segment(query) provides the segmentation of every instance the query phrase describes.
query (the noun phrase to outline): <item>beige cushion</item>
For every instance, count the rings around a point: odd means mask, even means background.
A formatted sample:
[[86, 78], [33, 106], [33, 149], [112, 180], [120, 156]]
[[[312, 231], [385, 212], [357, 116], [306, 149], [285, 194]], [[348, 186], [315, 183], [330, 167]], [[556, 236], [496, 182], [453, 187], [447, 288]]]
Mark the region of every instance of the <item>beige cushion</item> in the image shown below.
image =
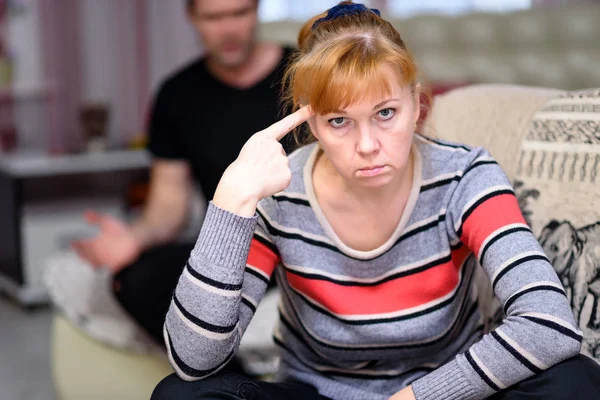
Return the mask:
[[73, 326], [63, 317], [57, 313], [54, 317], [51, 344], [53, 378], [57, 400], [105, 400], [109, 399], [130, 400], [148, 400], [154, 388], [162, 378], [173, 372], [166, 357], [136, 354], [119, 350], [97, 342]]
[[496, 84], [498, 85], [475, 85], [457, 89], [435, 97], [432, 111], [425, 124], [424, 133], [433, 137], [474, 146], [482, 146], [489, 150], [512, 180], [514, 176], [521, 142], [528, 130], [529, 124], [535, 112], [541, 108], [548, 100], [556, 97], [564, 92], [558, 90], [521, 86]]
[[595, 358], [600, 363], [600, 89], [591, 89], [586, 91], [566, 93], [559, 98], [551, 100], [535, 115], [519, 156], [519, 162], [515, 187], [519, 201], [530, 226], [536, 235], [562, 281], [568, 295], [576, 318], [584, 336], [582, 352]]

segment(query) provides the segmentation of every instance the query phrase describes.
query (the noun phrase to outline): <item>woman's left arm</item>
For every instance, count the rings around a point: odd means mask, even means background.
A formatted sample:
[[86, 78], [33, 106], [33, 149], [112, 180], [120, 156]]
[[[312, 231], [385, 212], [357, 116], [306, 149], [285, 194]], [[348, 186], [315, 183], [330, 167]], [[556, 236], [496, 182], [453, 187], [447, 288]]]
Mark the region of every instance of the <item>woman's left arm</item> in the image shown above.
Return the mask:
[[465, 245], [471, 250], [490, 278], [495, 294], [502, 304], [505, 316], [502, 324], [453, 360], [413, 383], [412, 388], [417, 400], [438, 398], [453, 399], [483, 399], [579, 353], [582, 336], [576, 324], [563, 288], [553, 268], [524, 219], [509, 181], [499, 166], [484, 149], [475, 149], [470, 152], [471, 160], [454, 189], [447, 207], [446, 223], [451, 241]]

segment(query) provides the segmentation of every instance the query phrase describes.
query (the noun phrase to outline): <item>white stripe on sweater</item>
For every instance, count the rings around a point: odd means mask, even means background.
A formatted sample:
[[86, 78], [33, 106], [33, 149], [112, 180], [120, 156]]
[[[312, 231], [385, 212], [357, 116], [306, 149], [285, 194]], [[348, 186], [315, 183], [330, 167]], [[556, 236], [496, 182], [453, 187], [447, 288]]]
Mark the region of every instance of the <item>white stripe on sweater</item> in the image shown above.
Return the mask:
[[193, 322], [188, 319], [181, 311], [177, 305], [173, 301], [172, 306], [180, 320], [189, 328], [193, 331], [207, 338], [214, 340], [221, 341], [229, 339], [236, 331], [234, 328], [231, 332], [223, 333], [219, 333], [210, 331], [203, 328], [197, 325]]
[[501, 326], [494, 331], [512, 347], [531, 363], [540, 369], [544, 370], [548, 368], [548, 366], [542, 362], [522, 347], [501, 330]]
[[327, 237], [306, 232], [300, 229], [295, 228], [291, 228], [285, 227], [274, 221], [270, 217], [266, 211], [262, 208], [260, 202], [257, 208], [260, 211], [267, 223], [276, 229], [289, 234], [294, 234], [299, 235], [306, 238], [314, 240], [334, 246], [333, 242]]
[[505, 304], [511, 300], [513, 298], [517, 296], [523, 292], [529, 289], [542, 286], [550, 286], [554, 287], [558, 289], [562, 292], [564, 293], [564, 288], [560, 284], [550, 281], [537, 281], [539, 282], [534, 282], [524, 286], [519, 289], [518, 290], [518, 291], [514, 293], [506, 300]]
[[199, 280], [192, 275], [186, 267], [183, 273], [186, 278], [194, 285], [209, 293], [226, 297], [239, 297], [241, 290], [231, 291], [233, 290], [226, 290], [215, 287]]
[[257, 229], [254, 231], [254, 235], [256, 235], [260, 237], [266, 241], [273, 244], [273, 241], [269, 235], [264, 233]]
[[421, 187], [433, 184], [448, 179], [452, 179], [457, 177], [461, 177], [463, 174], [463, 172], [459, 170], [459, 171], [452, 172], [438, 175], [432, 178], [424, 180], [421, 181]]
[[576, 328], [572, 325], [565, 321], [559, 318], [549, 314], [544, 313], [532, 312], [527, 312], [516, 315], [520, 317], [525, 317], [527, 316], [542, 319], [548, 321], [553, 322], [575, 333], [578, 335], [582, 336], [582, 331]]
[[512, 224], [506, 225], [494, 231], [490, 234], [488, 236], [482, 243], [478, 253], [477, 258], [481, 263], [481, 257], [484, 250], [486, 250], [488, 244], [492, 241], [498, 236], [509, 230], [516, 228], [525, 228], [529, 230], [529, 225], [522, 223], [514, 223]]
[[163, 326], [163, 334], [166, 347], [167, 351], [168, 358], [172, 367], [173, 367], [178, 376], [185, 381], [191, 382], [197, 380], [197, 379], [183, 372], [175, 361], [172, 355], [171, 348], [171, 344], [168, 335], [167, 331], [166, 326]]
[[265, 272], [258, 268], [250, 264], [246, 264], [246, 267], [251, 270], [264, 277], [267, 281], [270, 280], [270, 276], [268, 276]]
[[503, 264], [499, 266], [493, 274], [491, 281], [494, 282], [499, 274], [503, 272], [509, 265], [521, 259], [531, 256], [539, 256], [546, 257], [545, 253], [538, 251], [529, 251], [520, 253], [504, 262]]
[[479, 367], [484, 374], [497, 386], [501, 389], [503, 389], [507, 388], [507, 385], [505, 384], [491, 372], [487, 366], [481, 361], [475, 352], [473, 348], [472, 348], [468, 350], [470, 353], [474, 361]]

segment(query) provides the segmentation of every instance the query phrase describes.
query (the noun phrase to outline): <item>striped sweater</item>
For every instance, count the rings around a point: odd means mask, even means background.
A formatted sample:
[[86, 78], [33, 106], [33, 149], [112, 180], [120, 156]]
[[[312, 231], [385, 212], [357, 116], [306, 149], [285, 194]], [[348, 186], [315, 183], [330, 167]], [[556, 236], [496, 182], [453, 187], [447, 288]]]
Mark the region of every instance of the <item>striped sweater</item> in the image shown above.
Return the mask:
[[[312, 171], [319, 148], [314, 144], [301, 148], [289, 157], [293, 180], [287, 190], [260, 202], [254, 219], [228, 213], [211, 204], [197, 242], [177, 286], [166, 320], [164, 332], [170, 360], [177, 374], [185, 380], [202, 379], [219, 370], [231, 359], [273, 275], [277, 276], [281, 292], [280, 319], [273, 335], [282, 355], [278, 379], [302, 381], [317, 387], [321, 395], [336, 399], [384, 400], [411, 383], [417, 399], [482, 399], [578, 353], [582, 339], [562, 287], [550, 263], [523, 218], [509, 181], [495, 160], [485, 150], [414, 137], [414, 177], [410, 197], [396, 231], [383, 246], [371, 251], [358, 251], [345, 245], [336, 235], [319, 206], [312, 185]], [[475, 275], [484, 270], [504, 313], [502, 323], [488, 334]]]

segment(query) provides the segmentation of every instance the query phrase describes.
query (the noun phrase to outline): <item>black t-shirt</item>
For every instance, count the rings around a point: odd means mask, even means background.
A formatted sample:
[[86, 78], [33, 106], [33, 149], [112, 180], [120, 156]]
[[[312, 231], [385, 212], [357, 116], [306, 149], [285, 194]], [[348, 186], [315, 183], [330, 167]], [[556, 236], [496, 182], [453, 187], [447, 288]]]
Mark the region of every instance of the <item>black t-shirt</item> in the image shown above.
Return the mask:
[[[209, 73], [206, 67], [205, 59], [200, 59], [187, 66], [166, 80], [162, 85], [155, 100], [152, 111], [149, 129], [149, 150], [157, 158], [186, 160], [190, 164], [192, 172], [207, 199], [212, 199], [218, 183], [224, 171], [237, 157], [243, 145], [254, 133], [264, 129], [283, 117], [281, 110], [281, 80], [286, 64], [292, 53], [292, 49], [284, 47], [284, 54], [279, 64], [266, 78], [247, 89], [236, 89], [218, 80]], [[285, 147], [293, 142], [287, 137], [281, 140]]]

